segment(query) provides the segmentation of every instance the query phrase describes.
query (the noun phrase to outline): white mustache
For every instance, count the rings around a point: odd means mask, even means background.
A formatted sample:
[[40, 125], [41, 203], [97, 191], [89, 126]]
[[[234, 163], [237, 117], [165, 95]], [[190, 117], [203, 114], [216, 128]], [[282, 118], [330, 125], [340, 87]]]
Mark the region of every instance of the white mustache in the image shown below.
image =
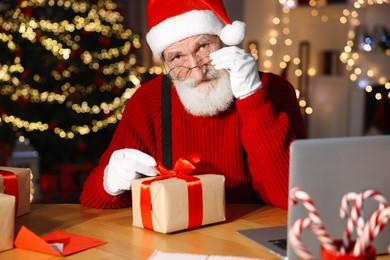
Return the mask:
[[177, 81], [173, 80], [174, 82], [180, 99], [187, 112], [196, 116], [212, 116], [228, 109], [233, 101], [234, 97], [230, 85], [230, 78], [228, 72], [224, 70], [218, 70], [211, 68], [206, 73], [203, 81], [199, 84], [191, 78], [189, 78], [183, 81]]

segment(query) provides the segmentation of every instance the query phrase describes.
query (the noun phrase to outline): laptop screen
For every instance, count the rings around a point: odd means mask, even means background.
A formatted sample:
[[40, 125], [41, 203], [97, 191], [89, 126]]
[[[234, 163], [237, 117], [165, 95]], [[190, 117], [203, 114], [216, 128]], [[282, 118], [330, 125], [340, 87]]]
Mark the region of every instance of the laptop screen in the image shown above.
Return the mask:
[[[367, 189], [373, 189], [384, 195], [390, 203], [390, 190], [388, 186], [390, 182], [390, 135], [383, 136], [326, 138], [299, 140], [294, 141], [290, 148], [290, 173], [289, 188], [299, 187], [310, 195], [317, 208], [325, 226], [333, 239], [341, 239], [348, 220], [339, 218], [339, 211], [342, 197], [349, 192], [359, 193]], [[258, 228], [239, 230], [237, 232], [255, 242], [281, 258], [298, 259], [287, 238], [287, 226], [282, 227]], [[315, 259], [319, 259], [320, 247], [318, 240], [310, 230], [302, 232], [302, 240], [311, 252]], [[390, 239], [390, 227], [386, 227], [374, 241], [375, 246], [378, 254], [386, 254]], [[297, 219], [309, 216], [301, 202], [296, 205], [289, 206], [288, 215], [288, 226], [292, 225]], [[378, 207], [378, 203], [374, 200], [364, 201], [364, 211], [366, 220]]]

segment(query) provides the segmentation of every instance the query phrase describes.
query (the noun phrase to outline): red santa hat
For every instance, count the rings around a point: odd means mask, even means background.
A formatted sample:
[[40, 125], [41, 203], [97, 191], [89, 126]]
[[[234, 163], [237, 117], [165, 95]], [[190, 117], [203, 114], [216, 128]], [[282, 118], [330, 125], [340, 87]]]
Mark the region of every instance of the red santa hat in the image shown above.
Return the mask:
[[222, 0], [149, 0], [147, 8], [148, 18], [148, 32], [146, 36], [147, 41], [155, 57], [160, 59], [163, 50], [173, 43], [177, 42], [186, 38], [200, 34], [205, 34], [218, 35], [226, 45], [236, 45], [242, 42], [245, 36], [245, 23], [238, 21], [232, 22], [227, 16], [224, 5]]

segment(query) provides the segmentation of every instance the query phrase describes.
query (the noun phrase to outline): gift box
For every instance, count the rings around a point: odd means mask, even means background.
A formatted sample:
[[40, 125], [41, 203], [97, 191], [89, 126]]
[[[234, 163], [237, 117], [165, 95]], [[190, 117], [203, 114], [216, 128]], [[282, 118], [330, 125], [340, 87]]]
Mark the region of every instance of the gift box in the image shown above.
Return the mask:
[[[225, 220], [225, 179], [224, 175], [208, 174], [185, 176], [183, 179], [176, 177], [171, 177], [159, 179], [159, 177], [152, 177], [139, 179], [132, 181], [132, 197], [133, 225], [139, 227], [148, 229], [163, 233], [169, 233], [182, 230], [189, 229], [213, 223], [221, 222]], [[187, 179], [192, 178], [197, 179], [200, 189], [193, 191], [192, 188], [195, 184]]]
[[15, 197], [10, 195], [2, 194], [0, 192], [0, 252], [6, 250], [13, 248], [14, 230], [15, 212]]
[[10, 195], [14, 195], [16, 198], [15, 204], [16, 212], [16, 217], [29, 213], [30, 209], [31, 179], [31, 170], [28, 168], [1, 167], [0, 167], [0, 193], [2, 193]]

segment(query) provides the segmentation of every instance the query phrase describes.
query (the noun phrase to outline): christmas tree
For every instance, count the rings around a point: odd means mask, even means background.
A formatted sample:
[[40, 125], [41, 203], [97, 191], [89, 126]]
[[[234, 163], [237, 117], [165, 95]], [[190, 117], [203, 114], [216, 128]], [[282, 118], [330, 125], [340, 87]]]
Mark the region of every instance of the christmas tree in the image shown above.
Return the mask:
[[0, 6], [0, 142], [12, 144], [19, 135], [27, 137], [41, 156], [41, 172], [50, 172], [54, 165], [91, 163], [95, 164], [106, 147], [121, 116], [125, 103], [143, 79], [149, 76], [142, 67], [137, 66], [136, 54], [140, 46], [140, 36], [123, 26], [123, 16], [116, 10], [117, 6], [111, 1], [92, 0], [88, 1], [70, 0], [1, 0]]

